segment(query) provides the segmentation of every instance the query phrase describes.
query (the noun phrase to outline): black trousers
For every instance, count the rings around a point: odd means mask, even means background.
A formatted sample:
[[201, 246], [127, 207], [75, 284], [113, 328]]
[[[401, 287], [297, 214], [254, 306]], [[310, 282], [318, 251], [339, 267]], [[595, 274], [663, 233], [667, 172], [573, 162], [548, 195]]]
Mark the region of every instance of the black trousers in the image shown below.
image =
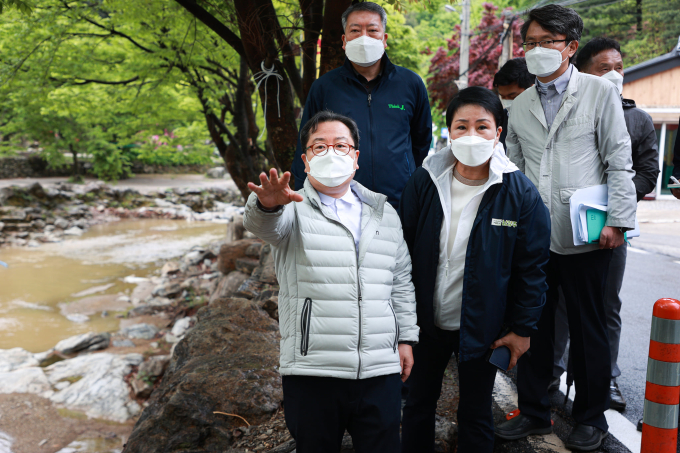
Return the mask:
[[604, 304], [605, 289], [612, 250], [598, 250], [590, 252], [572, 255], [562, 255], [551, 252], [546, 271], [548, 285], [547, 300], [540, 319], [537, 332], [531, 337], [531, 355], [523, 355], [519, 360], [517, 381], [520, 412], [533, 418], [542, 426], [550, 426], [551, 420], [549, 395], [547, 389], [553, 373], [555, 326], [555, 312], [559, 298], [558, 288], [562, 289], [566, 305], [571, 343], [570, 350], [576, 392], [572, 414], [577, 423], [594, 426], [606, 431], [608, 426], [603, 413], [609, 408], [610, 355]]
[[[437, 402], [440, 397], [444, 372], [453, 353], [459, 353], [459, 331], [447, 331], [439, 330], [436, 339], [421, 331], [418, 345], [413, 347], [414, 365], [407, 383], [409, 391], [403, 412], [402, 429], [402, 453], [430, 453], [434, 451], [435, 417]], [[494, 434], [492, 403], [492, 393], [497, 369], [482, 358], [461, 362], [458, 366], [460, 399], [457, 415], [458, 427], [458, 453], [489, 453], [493, 452]]]
[[349, 432], [352, 437], [354, 448], [357, 453], [400, 453], [399, 431], [401, 400], [401, 381], [399, 373], [359, 380], [306, 376], [282, 376], [286, 425], [296, 442], [296, 452], [301, 453], [326, 453], [339, 452], [345, 430]]

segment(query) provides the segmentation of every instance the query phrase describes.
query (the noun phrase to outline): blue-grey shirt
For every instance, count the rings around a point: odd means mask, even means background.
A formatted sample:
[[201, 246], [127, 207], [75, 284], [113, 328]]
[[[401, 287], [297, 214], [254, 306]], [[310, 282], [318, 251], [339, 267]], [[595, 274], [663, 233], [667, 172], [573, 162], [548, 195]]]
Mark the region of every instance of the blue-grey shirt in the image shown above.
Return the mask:
[[550, 129], [556, 115], [561, 105], [564, 93], [568, 85], [573, 69], [573, 65], [570, 64], [566, 71], [556, 79], [548, 83], [543, 83], [536, 79], [536, 87], [544, 112], [548, 129]]

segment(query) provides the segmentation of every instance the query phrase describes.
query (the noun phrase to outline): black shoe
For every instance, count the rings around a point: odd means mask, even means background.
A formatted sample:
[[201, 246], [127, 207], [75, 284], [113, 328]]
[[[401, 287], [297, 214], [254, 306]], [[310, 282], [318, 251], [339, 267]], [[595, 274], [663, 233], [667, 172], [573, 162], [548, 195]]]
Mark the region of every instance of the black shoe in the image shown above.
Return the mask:
[[620, 391], [615, 379], [611, 379], [610, 384], [610, 408], [616, 410], [620, 412], [624, 411], [626, 407], [626, 402]]
[[587, 451], [591, 451], [599, 448], [603, 440], [608, 434], [608, 432], [603, 431], [598, 428], [589, 425], [577, 424], [572, 431], [567, 440], [566, 445], [567, 448], [572, 450]]
[[552, 377], [550, 383], [548, 387], [548, 392], [550, 393], [555, 392], [559, 390], [560, 382], [560, 378], [558, 377]]
[[520, 439], [532, 434], [548, 434], [552, 433], [552, 426], [542, 427], [528, 417], [520, 413], [519, 415], [509, 420], [498, 425], [495, 429], [495, 435], [502, 439], [509, 440], [513, 440]]

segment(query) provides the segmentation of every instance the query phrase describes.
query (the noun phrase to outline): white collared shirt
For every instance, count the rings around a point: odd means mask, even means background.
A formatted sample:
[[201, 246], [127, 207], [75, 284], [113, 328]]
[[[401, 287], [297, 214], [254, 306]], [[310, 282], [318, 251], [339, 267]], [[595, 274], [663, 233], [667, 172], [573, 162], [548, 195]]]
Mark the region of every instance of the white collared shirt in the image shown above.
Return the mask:
[[353, 235], [357, 252], [361, 235], [361, 225], [362, 203], [361, 199], [349, 188], [346, 193], [340, 198], [334, 198], [319, 192], [318, 193], [321, 202], [330, 208], [335, 215], [337, 220], [345, 226]]

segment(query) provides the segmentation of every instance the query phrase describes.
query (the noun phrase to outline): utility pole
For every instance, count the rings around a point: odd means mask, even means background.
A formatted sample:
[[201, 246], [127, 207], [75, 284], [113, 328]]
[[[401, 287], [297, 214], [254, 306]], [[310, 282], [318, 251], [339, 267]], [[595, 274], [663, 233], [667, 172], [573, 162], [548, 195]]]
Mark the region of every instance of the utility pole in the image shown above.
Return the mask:
[[500, 69], [508, 60], [512, 58], [513, 38], [512, 28], [512, 24], [515, 18], [505, 14], [503, 27], [504, 29], [501, 39], [502, 43], [502, 49], [499, 61], [498, 69]]
[[[470, 0], [463, 0], [463, 7], [461, 21], [461, 28], [459, 62], [459, 78], [455, 82], [459, 89], [467, 88], [468, 84], [469, 52], [469, 40], [470, 34], [469, 30], [470, 26]], [[450, 12], [455, 12], [456, 10], [452, 5], [445, 5], [445, 9]]]
[[460, 64], [459, 74], [459, 79], [457, 84], [459, 89], [467, 88], [468, 84], [469, 55], [470, 21], [470, 0], [463, 0], [463, 9], [461, 29]]

